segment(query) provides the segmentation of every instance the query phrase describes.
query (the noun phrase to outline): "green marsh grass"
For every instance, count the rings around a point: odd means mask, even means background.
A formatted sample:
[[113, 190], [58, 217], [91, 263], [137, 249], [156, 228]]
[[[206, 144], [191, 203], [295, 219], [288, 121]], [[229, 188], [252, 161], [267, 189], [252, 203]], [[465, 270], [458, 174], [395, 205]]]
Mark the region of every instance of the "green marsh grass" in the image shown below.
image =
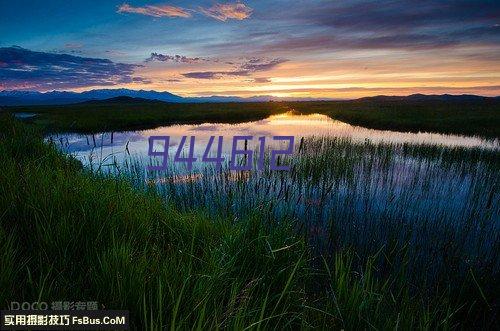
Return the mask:
[[10, 112], [25, 112], [39, 115], [29, 120], [49, 132], [75, 132], [94, 133], [108, 131], [115, 131], [149, 129], [173, 124], [214, 122], [235, 123], [260, 120], [270, 116], [292, 110], [305, 114], [319, 113], [353, 125], [359, 125], [369, 128], [416, 132], [420, 131], [471, 135], [494, 138], [500, 137], [500, 100], [496, 99], [469, 101], [437, 101], [381, 100], [367, 98], [355, 100], [296, 102], [208, 103], [188, 104], [153, 101], [135, 102], [116, 102], [98, 101], [91, 103], [86, 103], [56, 106], [29, 106], [3, 107]]
[[210, 329], [264, 330], [269, 329], [423, 329], [492, 328], [497, 321], [498, 301], [498, 155], [493, 152], [420, 146], [357, 144], [344, 140], [317, 139], [306, 142], [290, 173], [263, 172], [262, 177], [209, 169], [197, 180], [160, 181], [150, 186], [145, 179], [159, 179], [161, 174], [144, 174], [145, 161], [133, 160], [115, 176], [83, 168], [78, 162], [45, 143], [37, 131], [4, 116], [0, 121], [0, 302], [43, 300], [97, 301], [106, 309], [130, 309], [133, 329], [159, 330]]

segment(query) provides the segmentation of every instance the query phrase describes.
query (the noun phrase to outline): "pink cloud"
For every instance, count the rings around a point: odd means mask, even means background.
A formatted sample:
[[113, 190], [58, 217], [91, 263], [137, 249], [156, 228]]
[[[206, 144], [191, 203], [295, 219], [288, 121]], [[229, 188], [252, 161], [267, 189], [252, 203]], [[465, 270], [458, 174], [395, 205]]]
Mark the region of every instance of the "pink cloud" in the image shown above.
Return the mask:
[[240, 2], [234, 3], [215, 3], [212, 7], [208, 8], [199, 8], [199, 11], [205, 15], [221, 21], [227, 21], [228, 19], [243, 20], [249, 17], [252, 13], [253, 9]]
[[132, 13], [155, 17], [185, 17], [183, 18], [191, 17], [191, 13], [187, 10], [180, 7], [171, 6], [167, 5], [148, 5], [141, 7], [134, 7], [125, 3], [118, 7], [117, 13]]

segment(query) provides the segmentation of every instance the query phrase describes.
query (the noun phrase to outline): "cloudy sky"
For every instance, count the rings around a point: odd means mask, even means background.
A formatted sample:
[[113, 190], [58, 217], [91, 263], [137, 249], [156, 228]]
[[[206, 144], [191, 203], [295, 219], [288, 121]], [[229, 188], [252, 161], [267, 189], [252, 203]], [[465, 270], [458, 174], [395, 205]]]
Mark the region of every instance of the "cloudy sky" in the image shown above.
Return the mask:
[[404, 1], [315, 1], [285, 0], [259, 1], [88, 1], [45, 1], [1, 0], [0, 8], [0, 89], [55, 90], [86, 90], [96, 88], [126, 88], [168, 91], [184, 96], [227, 95], [249, 96], [254, 95], [347, 98], [381, 94], [404, 95], [414, 93], [472, 93], [486, 95], [500, 95], [500, 1], [484, 1], [408, 0]]

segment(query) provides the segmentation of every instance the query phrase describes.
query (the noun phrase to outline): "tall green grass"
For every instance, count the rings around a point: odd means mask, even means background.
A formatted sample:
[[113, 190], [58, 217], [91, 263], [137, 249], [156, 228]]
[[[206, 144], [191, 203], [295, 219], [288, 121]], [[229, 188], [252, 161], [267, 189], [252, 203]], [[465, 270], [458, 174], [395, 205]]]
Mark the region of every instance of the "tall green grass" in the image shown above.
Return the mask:
[[[498, 289], [495, 282], [498, 269], [482, 268], [474, 263], [445, 282], [415, 281], [428, 275], [429, 270], [409, 268], [416, 252], [412, 238], [382, 241], [376, 232], [369, 251], [361, 251], [352, 238], [344, 244], [327, 237], [328, 248], [311, 242], [311, 233], [300, 228], [297, 214], [289, 214], [285, 206], [298, 196], [289, 188], [284, 174], [258, 192], [269, 190], [266, 201], [247, 193], [256, 187], [246, 175], [235, 181], [231, 176], [209, 179], [177, 185], [144, 185], [144, 177], [131, 171], [125, 176], [109, 176], [82, 168], [80, 164], [45, 144], [37, 132], [9, 118], [0, 118], [0, 302], [3, 307], [10, 301], [95, 300], [108, 309], [130, 309], [134, 329], [310, 329], [446, 329], [472, 327], [493, 327], [496, 322]], [[326, 183], [333, 178], [344, 178], [342, 184], [352, 188], [360, 177], [374, 175], [367, 169], [360, 174], [340, 165], [320, 170], [305, 157], [296, 166], [292, 180], [304, 182], [303, 190], [310, 186], [311, 193], [333, 192]], [[439, 224], [436, 235], [425, 242], [419, 241], [423, 247], [436, 240], [453, 252], [453, 231]], [[337, 210], [328, 219], [328, 226], [358, 224], [362, 214], [344, 214]], [[446, 151], [430, 149], [428, 158], [438, 158], [444, 167], [448, 158]], [[480, 153], [476, 156], [488, 167], [497, 167], [497, 159]], [[248, 205], [252, 199], [260, 203], [247, 211], [238, 213], [233, 204]], [[366, 168], [370, 164], [377, 168], [385, 165], [358, 155]], [[221, 190], [218, 196], [211, 191], [214, 187], [193, 186], [217, 182]], [[498, 192], [494, 190], [490, 205], [498, 213]], [[347, 148], [379, 148], [370, 145], [349, 147], [347, 142], [333, 142]], [[481, 206], [485, 197], [477, 193], [472, 200]], [[313, 206], [315, 214], [330, 208]], [[372, 239], [363, 227], [359, 234]], [[450, 177], [458, 170], [450, 165]], [[464, 160], [463, 169], [472, 169]], [[277, 209], [278, 201], [288, 201]], [[487, 234], [473, 230], [474, 236]], [[413, 154], [403, 147], [401, 153]]]
[[306, 139], [295, 153], [289, 172], [231, 172], [227, 166], [218, 171], [211, 167], [202, 169], [200, 173], [187, 173], [175, 165], [165, 172], [145, 172], [147, 160], [139, 159], [127, 160], [120, 170], [137, 187], [145, 187], [154, 184], [165, 200], [187, 211], [195, 207], [202, 207], [211, 214], [238, 219], [255, 210], [262, 210], [262, 219], [271, 224], [292, 221], [296, 231], [305, 235], [310, 243], [324, 256], [342, 249], [353, 249], [363, 262], [382, 247], [382, 253], [389, 254], [404, 247], [411, 258], [405, 267], [410, 270], [408, 281], [424, 283], [426, 287], [436, 287], [449, 282], [451, 277], [464, 277], [471, 267], [481, 273], [500, 270], [500, 221], [499, 176], [500, 164], [497, 150], [455, 148], [426, 145], [357, 143], [347, 139], [325, 137]]

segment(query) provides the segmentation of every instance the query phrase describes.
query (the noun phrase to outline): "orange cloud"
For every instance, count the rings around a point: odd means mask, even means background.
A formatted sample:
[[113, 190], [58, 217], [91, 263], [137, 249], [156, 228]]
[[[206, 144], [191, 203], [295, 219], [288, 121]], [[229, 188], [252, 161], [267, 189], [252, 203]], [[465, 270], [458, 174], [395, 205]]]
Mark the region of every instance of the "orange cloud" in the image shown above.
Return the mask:
[[117, 13], [132, 13], [155, 17], [191, 17], [191, 14], [186, 10], [180, 7], [171, 6], [167, 5], [148, 5], [141, 7], [134, 7], [125, 3], [118, 7]]
[[225, 21], [229, 19], [243, 20], [249, 17], [252, 13], [252, 9], [244, 4], [239, 2], [235, 3], [223, 3], [225, 4], [217, 3], [209, 8], [199, 8], [199, 11], [205, 15], [221, 21]]

